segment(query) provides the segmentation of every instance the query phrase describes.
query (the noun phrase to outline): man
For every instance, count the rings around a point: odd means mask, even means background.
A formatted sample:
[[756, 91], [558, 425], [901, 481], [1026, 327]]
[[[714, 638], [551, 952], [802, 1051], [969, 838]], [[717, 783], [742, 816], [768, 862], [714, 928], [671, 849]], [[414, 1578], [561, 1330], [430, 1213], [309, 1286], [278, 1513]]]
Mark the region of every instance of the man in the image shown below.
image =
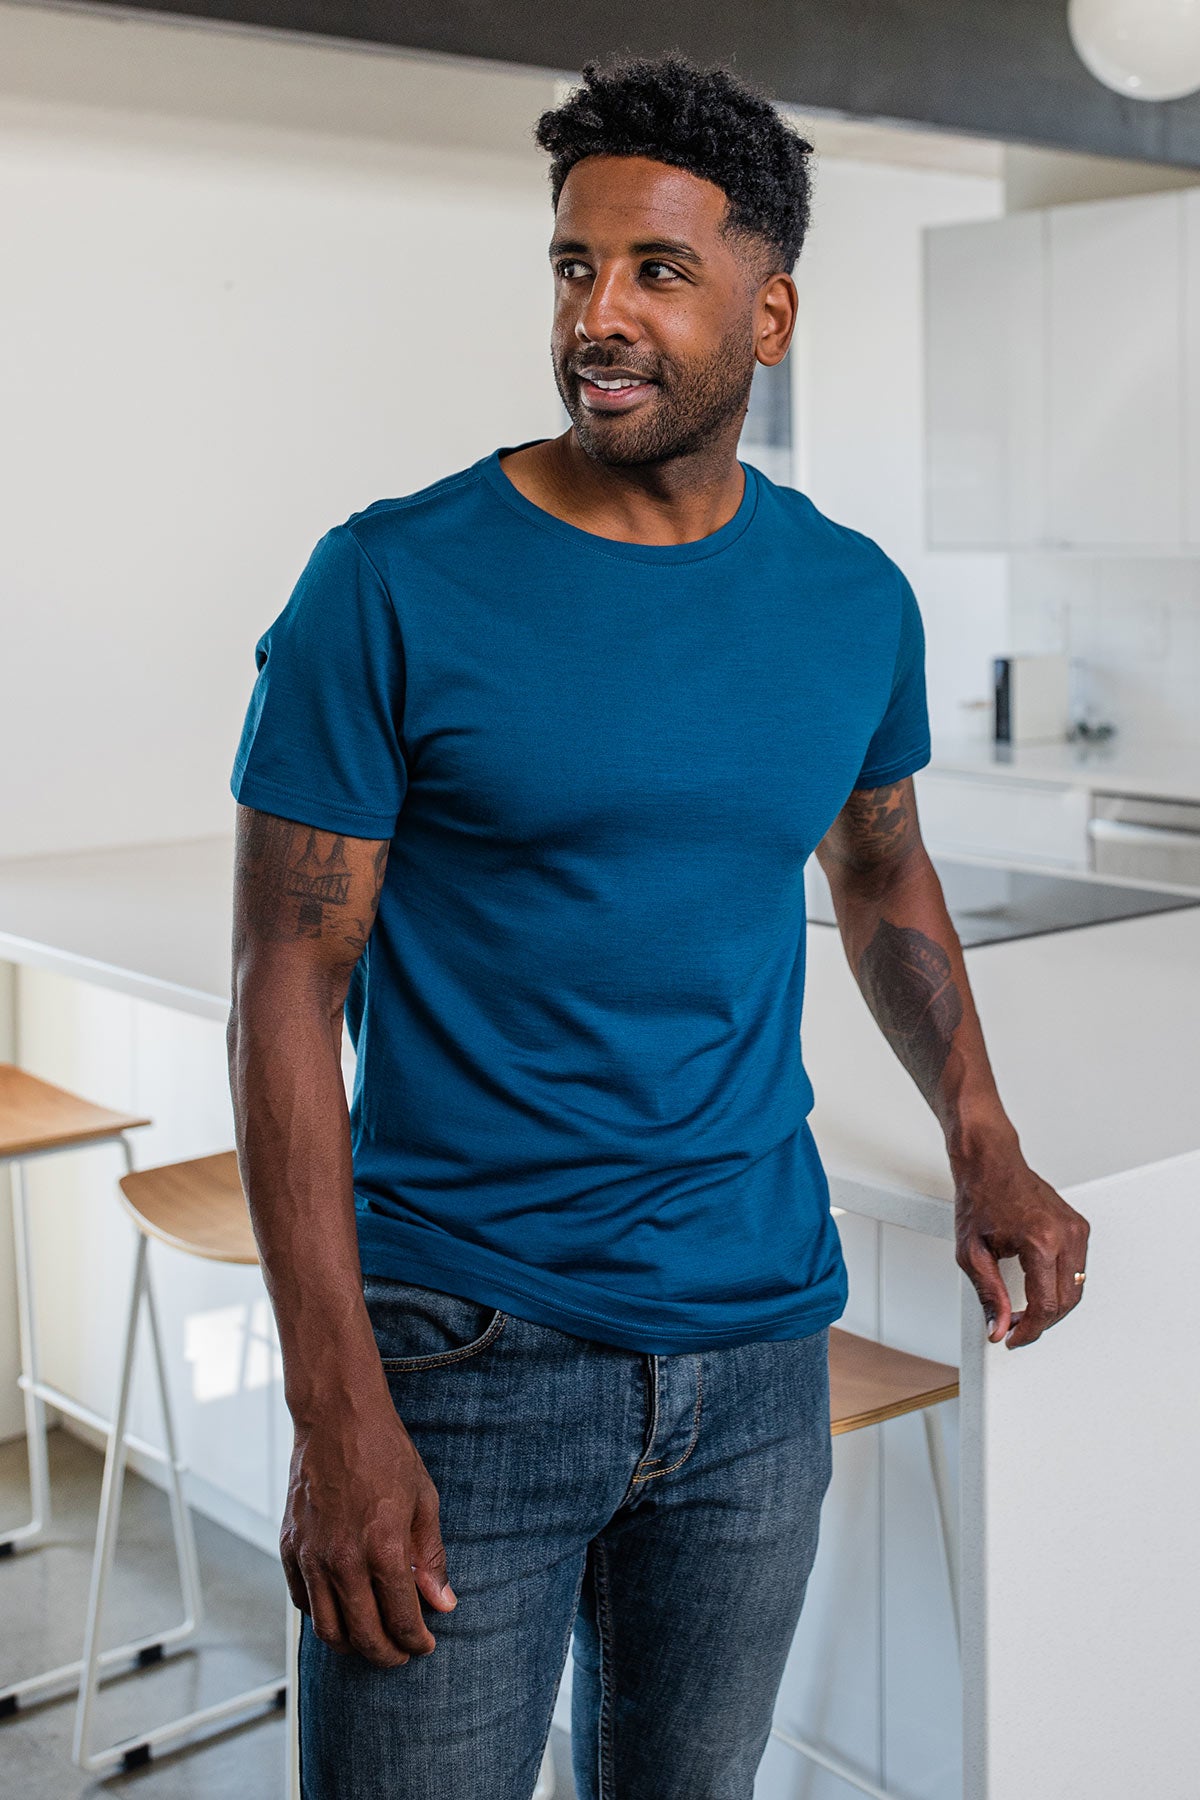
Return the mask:
[[[301, 1621], [300, 1732], [305, 1800], [529, 1800], [574, 1632], [573, 1754], [583, 1800], [746, 1800], [811, 1569], [830, 1468], [827, 1332], [846, 1304], [846, 1273], [807, 1116], [813, 1102], [799, 1043], [805, 936], [803, 863], [814, 850], [830, 880], [848, 957], [872, 1011], [943, 1127], [957, 1192], [958, 1258], [977, 1288], [994, 1341], [1027, 1346], [1078, 1302], [1089, 1227], [1026, 1163], [995, 1088], [958, 943], [918, 830], [910, 775], [929, 760], [921, 620], [909, 583], [877, 544], [736, 460], [752, 372], [785, 357], [797, 313], [793, 268], [808, 220], [808, 145], [732, 76], [671, 58], [598, 71], [536, 128], [552, 159], [555, 377], [572, 426], [559, 437], [499, 450], [413, 496], [375, 502], [325, 534], [257, 654], [259, 672], [232, 778], [239, 809], [231, 1066], [243, 1176], [281, 1339], [295, 1443], [281, 1554]], [[996, 1258], [1017, 1254], [1029, 1302], [1014, 1320]], [[351, 1113], [338, 1070], [343, 1011], [358, 1053]]]

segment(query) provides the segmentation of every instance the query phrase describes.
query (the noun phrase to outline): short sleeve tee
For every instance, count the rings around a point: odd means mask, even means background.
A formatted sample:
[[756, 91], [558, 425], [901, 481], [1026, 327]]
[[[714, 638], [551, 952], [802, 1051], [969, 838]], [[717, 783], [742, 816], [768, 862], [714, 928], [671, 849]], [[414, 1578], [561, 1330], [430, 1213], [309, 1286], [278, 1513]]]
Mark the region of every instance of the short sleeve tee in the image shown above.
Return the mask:
[[814, 1099], [800, 1051], [806, 936], [804, 864], [854, 789], [892, 784], [930, 761], [921, 616], [909, 582], [879, 546], [748, 465], [738, 511], [715, 533], [684, 545], [634, 545], [582, 531], [529, 502], [503, 473], [503, 448], [416, 494], [377, 501], [325, 532], [256, 652], [257, 672], [230, 783], [241, 804], [338, 834], [390, 842], [376, 923], [354, 973], [345, 1011], [357, 1058], [351, 1117], [358, 1244], [363, 1271], [438, 1287], [583, 1337], [659, 1354], [810, 1334], [844, 1311], [847, 1279], [825, 1177], [807, 1121]]

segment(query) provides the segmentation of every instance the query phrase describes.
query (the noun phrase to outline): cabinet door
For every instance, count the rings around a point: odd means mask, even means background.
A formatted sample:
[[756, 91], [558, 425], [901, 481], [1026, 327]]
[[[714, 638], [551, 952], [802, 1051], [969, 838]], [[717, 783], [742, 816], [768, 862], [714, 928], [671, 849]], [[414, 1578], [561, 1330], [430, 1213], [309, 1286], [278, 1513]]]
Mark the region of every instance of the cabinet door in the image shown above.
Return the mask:
[[930, 545], [941, 547], [1005, 547], [1035, 544], [1044, 536], [1044, 323], [1045, 213], [1029, 211], [1003, 218], [928, 229], [925, 234], [925, 322], [927, 534]]
[[1102, 547], [1179, 547], [1182, 537], [1181, 418], [1181, 195], [1172, 193], [1049, 208], [1049, 387], [1050, 543]]
[[914, 785], [923, 840], [932, 853], [972, 855], [1078, 869], [1088, 868], [1088, 828], [1089, 798], [1087, 790], [1063, 783], [1025, 781], [1017, 777], [977, 775], [930, 769], [916, 774]]
[[1185, 504], [1184, 531], [1188, 546], [1200, 550], [1200, 190], [1193, 190], [1181, 196], [1183, 231], [1184, 358], [1185, 364], [1183, 445]]

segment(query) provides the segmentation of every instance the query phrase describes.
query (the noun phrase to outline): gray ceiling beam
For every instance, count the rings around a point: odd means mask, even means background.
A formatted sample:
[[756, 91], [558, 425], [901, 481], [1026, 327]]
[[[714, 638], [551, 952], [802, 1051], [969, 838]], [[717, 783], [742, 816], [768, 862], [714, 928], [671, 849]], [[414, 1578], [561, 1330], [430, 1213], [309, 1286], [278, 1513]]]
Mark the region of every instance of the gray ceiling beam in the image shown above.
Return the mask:
[[675, 47], [701, 61], [728, 62], [781, 102], [1034, 144], [1200, 168], [1200, 95], [1160, 104], [1127, 99], [1103, 87], [1082, 66], [1068, 38], [1065, 0], [427, 0], [91, 0], [90, 10], [192, 17], [309, 36], [492, 60], [569, 72], [615, 51], [651, 53]]

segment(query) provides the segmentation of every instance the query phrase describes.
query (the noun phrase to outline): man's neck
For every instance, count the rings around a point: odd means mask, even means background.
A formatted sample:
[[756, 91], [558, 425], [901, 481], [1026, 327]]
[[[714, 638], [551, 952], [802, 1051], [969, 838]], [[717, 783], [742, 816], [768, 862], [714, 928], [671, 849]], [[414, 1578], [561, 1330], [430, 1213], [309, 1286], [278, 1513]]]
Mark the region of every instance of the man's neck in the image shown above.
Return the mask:
[[558, 437], [512, 451], [500, 460], [504, 474], [527, 500], [561, 520], [589, 532], [623, 542], [662, 545], [689, 543], [713, 534], [734, 516], [743, 498], [745, 477], [736, 455], [736, 443], [716, 442], [711, 449], [661, 464], [617, 465], [600, 463], [587, 456], [571, 428]]

